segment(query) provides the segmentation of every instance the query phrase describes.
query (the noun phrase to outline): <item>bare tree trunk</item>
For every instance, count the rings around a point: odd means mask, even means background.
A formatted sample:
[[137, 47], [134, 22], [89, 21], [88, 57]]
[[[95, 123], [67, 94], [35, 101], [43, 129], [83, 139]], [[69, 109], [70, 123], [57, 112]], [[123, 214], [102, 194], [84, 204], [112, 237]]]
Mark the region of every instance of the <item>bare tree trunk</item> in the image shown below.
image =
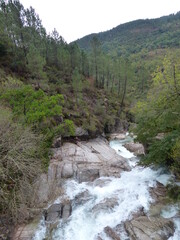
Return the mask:
[[107, 78], [106, 85], [107, 91], [109, 87], [109, 85], [110, 73], [108, 68]]
[[180, 95], [180, 92], [178, 92], [177, 84], [176, 77], [175, 65], [173, 65], [173, 75], [174, 83], [175, 91], [177, 95]]
[[96, 87], [98, 87], [98, 70], [97, 63], [97, 59], [95, 57], [95, 79]]
[[124, 86], [123, 93], [120, 105], [120, 107], [118, 112], [118, 116], [120, 116], [121, 113], [123, 108], [125, 96], [126, 95], [127, 83], [127, 65], [126, 67], [127, 63], [126, 63], [125, 67], [125, 71]]
[[114, 81], [114, 76], [113, 74], [112, 80], [111, 93], [113, 93]]

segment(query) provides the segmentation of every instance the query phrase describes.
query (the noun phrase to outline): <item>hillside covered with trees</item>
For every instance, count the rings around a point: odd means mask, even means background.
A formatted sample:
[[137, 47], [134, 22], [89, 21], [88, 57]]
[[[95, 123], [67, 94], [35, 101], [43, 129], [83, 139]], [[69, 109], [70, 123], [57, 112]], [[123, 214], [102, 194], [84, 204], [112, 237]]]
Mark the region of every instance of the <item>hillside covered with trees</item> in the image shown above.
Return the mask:
[[51, 154], [51, 148], [56, 137], [62, 137], [62, 142], [69, 138], [76, 140], [76, 128], [81, 127], [87, 134], [89, 139], [105, 133], [109, 133], [124, 128], [131, 122], [136, 126], [133, 131], [137, 133], [137, 137], [146, 147], [147, 154], [143, 163], [162, 165], [167, 167], [179, 177], [180, 145], [180, 33], [180, 13], [152, 20], [140, 20], [125, 24], [104, 33], [90, 35], [73, 43], [68, 44], [56, 30], [48, 34], [42, 24], [38, 15], [32, 7], [26, 10], [18, 0], [0, 0], [0, 7], [0, 155], [0, 216], [7, 216], [11, 223], [24, 222], [22, 203], [31, 209], [33, 190], [32, 184], [39, 174], [47, 171]]
[[95, 34], [91, 34], [80, 39], [76, 41], [82, 50], [90, 50], [90, 42], [95, 35], [101, 42], [103, 51], [113, 56], [128, 56], [132, 54], [141, 52], [144, 48], [147, 52], [159, 49], [172, 48], [179, 48], [180, 46], [179, 37], [180, 39], [180, 11], [178, 13], [156, 19], [152, 19], [138, 20], [122, 24], [108, 31]]

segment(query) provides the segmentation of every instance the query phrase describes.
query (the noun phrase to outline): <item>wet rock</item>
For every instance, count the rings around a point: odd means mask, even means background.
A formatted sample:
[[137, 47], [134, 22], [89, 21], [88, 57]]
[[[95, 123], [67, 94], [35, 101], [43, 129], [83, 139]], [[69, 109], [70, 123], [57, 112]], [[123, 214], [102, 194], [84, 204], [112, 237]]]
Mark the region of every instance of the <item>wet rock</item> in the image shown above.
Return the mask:
[[114, 197], [115, 198], [107, 198], [102, 201], [94, 206], [92, 209], [92, 212], [96, 214], [102, 211], [111, 211], [114, 207], [118, 205], [118, 199]]
[[81, 205], [92, 199], [92, 197], [88, 191], [87, 190], [75, 196], [74, 203], [76, 205]]
[[97, 187], [95, 186], [102, 187], [107, 186], [105, 185], [111, 182], [111, 180], [109, 179], [98, 179], [94, 181], [93, 186]]
[[50, 161], [50, 163], [47, 174], [42, 174], [36, 182], [34, 186], [35, 191], [34, 198], [34, 206], [45, 207], [49, 201], [53, 201], [56, 197], [62, 195], [62, 185], [63, 179], [75, 177], [79, 182], [93, 181], [98, 178], [102, 176], [109, 176], [120, 177], [121, 172], [131, 170], [126, 160], [122, 157], [117, 154], [115, 150], [110, 147], [107, 141], [103, 138], [97, 138], [87, 141], [78, 141], [76, 144], [72, 143], [64, 143], [60, 148], [56, 148], [53, 157]]
[[124, 144], [124, 147], [128, 150], [134, 153], [136, 156], [145, 155], [145, 153], [144, 146], [142, 144], [138, 143], [135, 143], [131, 142], [133, 143], [128, 143]]
[[66, 143], [57, 150], [51, 160], [50, 165], [48, 171], [48, 181], [53, 181], [60, 182], [62, 178], [67, 178], [76, 177], [79, 182], [93, 181], [101, 176], [112, 176], [119, 177], [122, 171], [129, 171], [130, 167], [125, 159], [117, 154], [116, 151], [111, 148], [108, 143], [104, 138], [98, 138], [93, 140], [85, 141], [79, 141], [75, 143], [77, 144], [71, 143]]
[[167, 195], [167, 190], [165, 186], [159, 182], [157, 180], [156, 185], [156, 187], [150, 188], [150, 193], [155, 202], [156, 205], [158, 201], [159, 202], [163, 200]]
[[166, 240], [171, 236], [173, 235], [174, 231], [174, 225], [172, 221], [167, 219], [164, 219], [160, 217], [157, 218], [153, 217], [149, 218], [146, 216], [142, 216], [133, 220], [125, 222], [125, 228], [129, 236], [130, 240]]
[[99, 178], [99, 169], [83, 169], [79, 171], [78, 170], [77, 176], [77, 180], [78, 178], [79, 183], [86, 182], [91, 182], [98, 178]]
[[72, 212], [72, 207], [70, 202], [68, 202], [64, 204], [62, 208], [62, 218], [63, 220], [67, 220], [70, 216]]
[[104, 228], [104, 231], [109, 238], [110, 236], [110, 239], [115, 240], [121, 240], [117, 233], [110, 227], [108, 226]]
[[46, 209], [44, 215], [45, 217], [45, 221], [52, 222], [54, 222], [60, 219], [62, 214], [62, 205], [61, 203], [59, 204], [54, 204], [50, 206], [47, 210]]
[[49, 222], [53, 222], [53, 223], [57, 222], [61, 217], [64, 220], [68, 219], [72, 212], [72, 207], [70, 202], [68, 200], [67, 202], [55, 204], [51, 205], [44, 213], [45, 221]]
[[133, 212], [131, 215], [133, 220], [134, 219], [137, 218], [141, 216], [145, 216], [144, 209], [144, 207], [141, 207], [137, 212]]
[[122, 133], [118, 133], [120, 134], [111, 134], [110, 137], [111, 140], [124, 140], [126, 137], [126, 135]]
[[160, 203], [159, 204], [157, 203], [153, 205], [152, 204], [149, 210], [148, 215], [151, 217], [160, 217], [161, 214], [163, 209], [164, 209], [164, 204]]
[[72, 163], [65, 163], [62, 169], [62, 175], [61, 173], [62, 178], [69, 178], [73, 177], [73, 167]]
[[122, 170], [117, 168], [111, 168], [113, 167], [109, 168], [108, 167], [106, 168], [100, 169], [100, 173], [99, 171], [100, 175], [100, 177], [114, 177], [119, 178], [121, 175]]
[[127, 162], [123, 162], [120, 160], [114, 160], [116, 161], [111, 161], [110, 166], [111, 167], [115, 168], [119, 168], [126, 171], [130, 171], [131, 169], [131, 168]]

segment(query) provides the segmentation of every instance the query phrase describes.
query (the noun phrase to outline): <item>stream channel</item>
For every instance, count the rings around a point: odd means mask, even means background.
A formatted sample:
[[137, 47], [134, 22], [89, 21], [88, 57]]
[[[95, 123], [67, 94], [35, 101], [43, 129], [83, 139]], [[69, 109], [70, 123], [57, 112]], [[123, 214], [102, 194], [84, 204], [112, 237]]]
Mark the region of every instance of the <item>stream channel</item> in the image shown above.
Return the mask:
[[[134, 154], [128, 151], [123, 145], [124, 143], [134, 141], [127, 133], [125, 140], [112, 140], [109, 144], [117, 153], [127, 159], [132, 170], [127, 172], [123, 172], [120, 178], [110, 177], [102, 177], [91, 182], [87, 182], [79, 183], [74, 180], [67, 180], [64, 185], [65, 193], [72, 203], [72, 215], [65, 221], [61, 219], [56, 228], [51, 232], [51, 237], [47, 237], [48, 229], [44, 219], [42, 219], [34, 237], [34, 240], [52, 239], [53, 240], [108, 240], [112, 239], [128, 240], [130, 239], [125, 230], [123, 223], [132, 218], [134, 213], [137, 213], [143, 209], [143, 212], [148, 216], [149, 209], [154, 200], [151, 196], [149, 190], [151, 188], [156, 187], [157, 181], [165, 185], [172, 179], [172, 176], [161, 169], [155, 170], [149, 167], [145, 168], [137, 165], [139, 160]], [[173, 220], [175, 227], [174, 235], [168, 238], [170, 240], [180, 240], [180, 218], [178, 217], [179, 209], [178, 205], [169, 205], [164, 207], [161, 212], [161, 216], [164, 218], [170, 218]], [[115, 229], [116, 231], [114, 238], [113, 238], [108, 234], [112, 234], [111, 229]], [[61, 198], [60, 196], [54, 203], [61, 203]], [[81, 196], [79, 201], [77, 196]]]

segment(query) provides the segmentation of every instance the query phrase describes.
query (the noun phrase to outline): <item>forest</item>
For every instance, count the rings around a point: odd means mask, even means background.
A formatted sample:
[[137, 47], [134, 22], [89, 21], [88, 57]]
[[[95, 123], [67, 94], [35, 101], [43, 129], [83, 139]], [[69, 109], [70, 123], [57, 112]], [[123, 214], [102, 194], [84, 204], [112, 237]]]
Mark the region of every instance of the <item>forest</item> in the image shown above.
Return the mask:
[[[120, 123], [128, 124], [130, 130], [137, 134], [137, 140], [144, 144], [147, 155], [141, 160], [142, 164], [165, 166], [178, 177], [180, 177], [180, 29], [180, 13], [153, 20], [140, 20], [125, 24], [99, 35], [91, 35], [72, 43], [67, 44], [63, 37], [54, 29], [52, 33], [47, 33], [39, 16], [32, 7], [26, 10], [18, 0], [0, 0], [0, 7], [0, 215], [7, 213], [12, 222], [22, 222], [23, 218], [19, 205], [23, 202], [30, 207], [31, 203], [32, 182], [39, 174], [47, 171], [53, 142], [56, 137], [60, 135], [63, 139], [75, 137], [75, 128], [80, 127], [88, 131], [90, 139], [103, 133], [107, 134], [116, 130]], [[180, 195], [176, 194], [175, 198], [180, 199]]]

